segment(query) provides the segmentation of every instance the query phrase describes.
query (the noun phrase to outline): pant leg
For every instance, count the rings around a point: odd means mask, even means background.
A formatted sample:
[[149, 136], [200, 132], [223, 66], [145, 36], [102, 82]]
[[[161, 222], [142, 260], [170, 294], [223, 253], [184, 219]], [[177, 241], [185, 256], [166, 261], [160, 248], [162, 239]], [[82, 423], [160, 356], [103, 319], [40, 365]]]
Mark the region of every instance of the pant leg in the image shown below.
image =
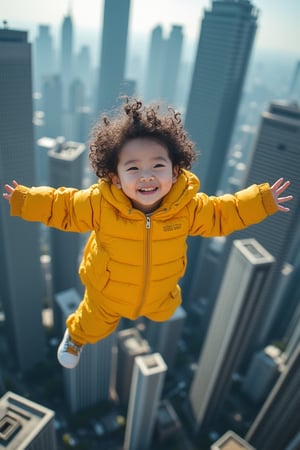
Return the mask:
[[68, 329], [72, 340], [79, 344], [84, 344], [88, 343], [92, 344], [104, 338], [113, 332], [118, 326], [121, 317], [105, 310], [101, 304], [100, 294], [91, 290], [86, 289], [84, 295], [83, 299], [76, 311], [67, 318], [66, 323]]

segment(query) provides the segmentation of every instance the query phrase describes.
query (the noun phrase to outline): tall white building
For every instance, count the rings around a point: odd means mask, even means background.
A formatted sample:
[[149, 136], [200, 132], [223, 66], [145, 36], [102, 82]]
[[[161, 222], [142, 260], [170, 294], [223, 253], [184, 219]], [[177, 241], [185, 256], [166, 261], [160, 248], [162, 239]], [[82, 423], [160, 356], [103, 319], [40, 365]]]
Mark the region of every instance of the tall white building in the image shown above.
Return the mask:
[[118, 352], [117, 361], [116, 384], [116, 390], [119, 400], [122, 404], [127, 406], [129, 398], [133, 370], [135, 358], [142, 355], [149, 354], [151, 350], [147, 341], [141, 337], [139, 332], [135, 327], [117, 332], [117, 339]]
[[[42, 298], [42, 290], [38, 225], [33, 223], [26, 223], [17, 218], [10, 217], [8, 202], [0, 201], [0, 253], [1, 257], [0, 284], [0, 296], [5, 312], [6, 325], [12, 352], [15, 356], [19, 367], [25, 371], [44, 358], [45, 342], [41, 316]], [[0, 29], [0, 175], [0, 185], [11, 183], [13, 179], [30, 186], [35, 184], [35, 169], [34, 152], [32, 95], [31, 46], [28, 41], [26, 32], [7, 29]]]
[[8, 392], [0, 398], [0, 448], [7, 450], [57, 450], [54, 421], [55, 412], [41, 405], [31, 401], [12, 392]]
[[167, 366], [159, 353], [155, 353], [147, 355], [135, 357], [135, 362], [131, 387], [130, 392], [129, 406], [127, 415], [124, 445], [124, 450], [147, 450], [150, 446], [162, 389]]
[[[79, 281], [78, 272], [80, 247], [82, 240], [79, 233], [65, 232], [52, 228], [50, 232], [52, 269], [53, 291], [57, 292], [74, 287], [79, 286]], [[49, 183], [51, 187], [71, 187], [80, 189], [82, 185], [84, 163], [84, 159], [86, 148], [85, 144], [71, 141], [65, 141], [64, 138], [57, 138], [54, 142], [54, 146], [48, 150]]]
[[197, 369], [189, 393], [189, 399], [194, 418], [195, 430], [206, 429], [212, 425], [217, 419], [231, 385], [232, 375], [238, 368], [247, 351], [253, 337], [256, 319], [260, 309], [262, 299], [261, 292], [271, 269], [274, 259], [255, 239], [235, 240], [232, 249], [217, 300]]
[[[84, 346], [78, 366], [72, 370], [68, 369], [63, 369], [64, 383], [64, 390], [70, 411], [73, 413], [93, 405], [101, 401], [107, 401], [110, 397], [110, 386], [112, 363], [112, 350], [115, 339], [115, 335], [114, 333], [100, 341], [92, 345], [88, 344]], [[81, 297], [75, 289], [69, 289], [55, 295], [55, 301], [59, 308], [61, 313], [62, 335], [65, 329], [65, 320], [77, 307], [81, 301]]]

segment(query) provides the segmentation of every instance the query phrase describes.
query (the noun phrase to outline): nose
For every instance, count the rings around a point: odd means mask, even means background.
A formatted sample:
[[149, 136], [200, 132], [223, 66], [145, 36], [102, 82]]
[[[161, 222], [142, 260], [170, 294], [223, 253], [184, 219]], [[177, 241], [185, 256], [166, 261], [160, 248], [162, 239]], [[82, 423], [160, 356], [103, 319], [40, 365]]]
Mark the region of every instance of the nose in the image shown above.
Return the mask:
[[144, 175], [141, 175], [140, 180], [141, 182], [152, 181], [154, 180], [154, 176], [146, 173], [142, 174]]

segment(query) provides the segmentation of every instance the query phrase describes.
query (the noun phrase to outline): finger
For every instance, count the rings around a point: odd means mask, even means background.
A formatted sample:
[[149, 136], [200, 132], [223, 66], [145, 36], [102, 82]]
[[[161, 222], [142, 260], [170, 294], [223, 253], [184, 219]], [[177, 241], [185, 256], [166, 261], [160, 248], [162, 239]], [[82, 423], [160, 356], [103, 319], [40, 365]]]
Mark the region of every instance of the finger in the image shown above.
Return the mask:
[[276, 189], [276, 193], [280, 194], [286, 190], [289, 186], [290, 185], [290, 181], [286, 181], [284, 184]]
[[4, 184], [6, 185], [4, 186], [7, 192], [10, 194], [14, 191], [14, 188], [8, 184]]
[[278, 206], [278, 210], [282, 211], [283, 212], [289, 212], [290, 210], [290, 208], [279, 205]]
[[281, 197], [277, 198], [277, 202], [280, 203], [282, 203], [293, 200], [293, 196], [291, 195], [283, 197]]
[[14, 187], [17, 187], [18, 185], [17, 181], [15, 180], [13, 180], [13, 183]]
[[282, 177], [277, 180], [276, 181], [271, 187], [272, 190], [275, 190], [281, 185], [283, 181], [283, 177]]

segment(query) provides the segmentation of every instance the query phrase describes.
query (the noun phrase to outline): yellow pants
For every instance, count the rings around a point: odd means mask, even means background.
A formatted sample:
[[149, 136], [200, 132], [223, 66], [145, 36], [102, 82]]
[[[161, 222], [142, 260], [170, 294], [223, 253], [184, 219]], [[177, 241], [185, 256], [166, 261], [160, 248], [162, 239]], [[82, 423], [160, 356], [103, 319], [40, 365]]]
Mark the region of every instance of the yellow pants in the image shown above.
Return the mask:
[[79, 344], [85, 344], [89, 343], [92, 344], [104, 338], [113, 332], [118, 326], [121, 317], [105, 310], [99, 301], [99, 293], [90, 289], [86, 290], [82, 301], [75, 312], [69, 316], [66, 322], [67, 327], [72, 340]]

